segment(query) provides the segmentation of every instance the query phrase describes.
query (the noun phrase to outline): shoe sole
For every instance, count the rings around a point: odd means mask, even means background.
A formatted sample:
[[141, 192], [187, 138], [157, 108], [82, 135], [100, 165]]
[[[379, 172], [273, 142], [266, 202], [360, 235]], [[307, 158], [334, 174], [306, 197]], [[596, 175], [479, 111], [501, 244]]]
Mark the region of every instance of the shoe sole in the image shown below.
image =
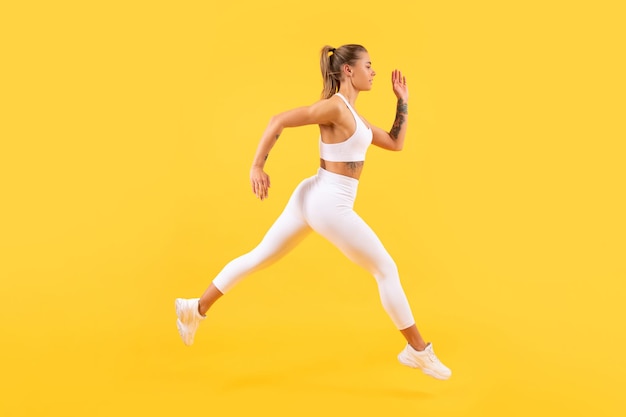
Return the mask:
[[185, 345], [190, 346], [193, 344], [193, 337], [190, 339], [188, 331], [186, 326], [181, 319], [187, 318], [183, 316], [185, 312], [184, 303], [184, 299], [176, 299], [175, 304], [176, 311], [177, 317], [177, 328], [180, 336], [182, 340]]
[[398, 354], [398, 359], [401, 364], [414, 369], [419, 369], [425, 374], [439, 380], [445, 380], [449, 379], [451, 375], [445, 375], [437, 373], [429, 369], [420, 367], [412, 361], [405, 360], [402, 354]]
[[193, 339], [189, 340], [189, 334], [185, 325], [179, 320], [177, 320], [177, 328], [180, 336], [182, 340], [185, 345], [190, 346], [193, 344]]
[[184, 300], [179, 298], [175, 300], [175, 304], [176, 312], [178, 319], [179, 319], [183, 318], [180, 316], [182, 315], [184, 306], [183, 307]]

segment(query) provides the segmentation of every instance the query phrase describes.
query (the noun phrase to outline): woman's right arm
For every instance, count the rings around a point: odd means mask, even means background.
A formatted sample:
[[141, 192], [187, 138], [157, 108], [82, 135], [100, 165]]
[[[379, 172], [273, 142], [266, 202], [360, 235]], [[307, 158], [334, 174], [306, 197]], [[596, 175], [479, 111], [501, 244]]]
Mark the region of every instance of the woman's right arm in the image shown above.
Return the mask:
[[262, 200], [267, 198], [270, 185], [270, 180], [268, 175], [264, 171], [264, 166], [271, 150], [281, 134], [284, 128], [301, 126], [313, 124], [331, 124], [341, 112], [337, 100], [327, 100], [322, 100], [310, 106], [301, 107], [281, 113], [272, 117], [261, 138], [254, 157], [250, 174], [250, 179], [253, 193]]

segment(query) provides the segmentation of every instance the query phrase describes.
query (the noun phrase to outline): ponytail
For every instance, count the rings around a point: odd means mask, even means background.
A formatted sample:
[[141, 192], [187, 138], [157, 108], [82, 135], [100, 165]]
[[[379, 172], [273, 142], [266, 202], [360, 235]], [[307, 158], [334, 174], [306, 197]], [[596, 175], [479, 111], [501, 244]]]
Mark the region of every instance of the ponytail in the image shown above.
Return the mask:
[[327, 45], [322, 48], [320, 63], [323, 81], [323, 88], [321, 96], [322, 99], [328, 99], [338, 91], [339, 87], [339, 80], [336, 79], [338, 74], [334, 74], [332, 70], [332, 60], [337, 60], [335, 55], [336, 49]]
[[335, 48], [328, 45], [324, 46], [321, 51], [320, 65], [323, 81], [323, 88], [321, 96], [322, 99], [327, 99], [331, 97], [339, 91], [342, 72], [341, 67], [345, 64], [353, 65], [358, 58], [360, 53], [367, 52], [363, 46], [354, 44], [350, 44]]

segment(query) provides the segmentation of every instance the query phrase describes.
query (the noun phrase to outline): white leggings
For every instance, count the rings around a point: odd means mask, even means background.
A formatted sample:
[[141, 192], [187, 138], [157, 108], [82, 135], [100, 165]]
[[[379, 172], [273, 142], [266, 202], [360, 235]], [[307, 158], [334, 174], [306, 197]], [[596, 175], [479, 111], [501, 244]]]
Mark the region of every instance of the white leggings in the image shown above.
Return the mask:
[[224, 294], [228, 291], [241, 279], [253, 272], [268, 266], [286, 254], [313, 230], [326, 238], [351, 260], [371, 273], [376, 279], [383, 307], [395, 325], [400, 330], [406, 329], [415, 323], [408, 301], [401, 285], [396, 265], [374, 232], [353, 209], [359, 180], [330, 172], [320, 168], [317, 175], [304, 180], [296, 188], [283, 212], [267, 232], [260, 244], [251, 251], [233, 260], [224, 267], [212, 283]]

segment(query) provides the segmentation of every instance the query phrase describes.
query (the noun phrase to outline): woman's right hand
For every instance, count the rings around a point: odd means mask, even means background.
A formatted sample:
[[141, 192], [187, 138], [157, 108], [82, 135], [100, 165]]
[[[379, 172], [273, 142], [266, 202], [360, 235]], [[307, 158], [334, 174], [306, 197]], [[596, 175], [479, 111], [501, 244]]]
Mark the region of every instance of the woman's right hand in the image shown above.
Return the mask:
[[252, 190], [256, 197], [263, 200], [268, 197], [268, 190], [270, 186], [270, 180], [269, 176], [265, 173], [261, 167], [253, 166], [250, 172], [250, 178]]
[[394, 93], [399, 100], [403, 100], [405, 104], [408, 100], [409, 94], [405, 76], [402, 75], [401, 71], [395, 69], [392, 73], [392, 86]]

